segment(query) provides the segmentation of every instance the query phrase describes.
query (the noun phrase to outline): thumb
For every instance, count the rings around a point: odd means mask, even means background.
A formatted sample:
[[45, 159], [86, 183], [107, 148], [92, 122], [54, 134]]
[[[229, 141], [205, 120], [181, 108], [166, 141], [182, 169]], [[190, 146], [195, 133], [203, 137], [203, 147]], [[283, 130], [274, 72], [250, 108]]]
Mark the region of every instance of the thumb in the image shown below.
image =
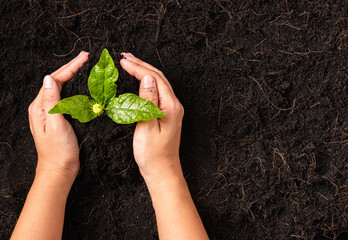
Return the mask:
[[[140, 85], [139, 93], [139, 97], [143, 98], [152, 102], [153, 102], [156, 107], [158, 107], [158, 98], [159, 100], [157, 89], [157, 85], [155, 79], [150, 75], [145, 75], [142, 79]], [[145, 122], [138, 122], [137, 124], [136, 131], [139, 132], [146, 130], [157, 128], [159, 127], [158, 119], [151, 119]]]
[[139, 96], [154, 103], [155, 106], [158, 107], [158, 98], [159, 100], [158, 93], [155, 78], [154, 78], [150, 75], [145, 75], [141, 81], [139, 92]]
[[62, 114], [48, 114], [48, 113], [60, 100], [60, 91], [57, 83], [55, 79], [49, 75], [46, 75], [43, 82], [43, 94], [42, 99], [46, 120], [46, 125], [45, 129], [47, 130], [49, 127], [54, 126], [60, 123], [64, 118]]

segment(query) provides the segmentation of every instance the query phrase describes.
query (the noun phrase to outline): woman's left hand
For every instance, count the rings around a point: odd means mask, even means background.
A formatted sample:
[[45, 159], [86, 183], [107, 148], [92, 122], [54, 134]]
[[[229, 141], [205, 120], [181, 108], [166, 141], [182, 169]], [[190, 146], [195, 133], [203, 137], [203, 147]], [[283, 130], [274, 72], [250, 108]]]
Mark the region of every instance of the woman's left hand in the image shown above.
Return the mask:
[[76, 136], [72, 127], [62, 114], [48, 114], [48, 111], [54, 107], [60, 100], [60, 94], [63, 84], [71, 80], [80, 67], [88, 60], [88, 52], [81, 52], [77, 57], [50, 75], [45, 76], [41, 90], [34, 101], [30, 105], [28, 110], [29, 114], [30, 129], [34, 139], [38, 156], [38, 162], [36, 172], [37, 175], [56, 176], [67, 179], [72, 184], [80, 168], [79, 155], [79, 148]]

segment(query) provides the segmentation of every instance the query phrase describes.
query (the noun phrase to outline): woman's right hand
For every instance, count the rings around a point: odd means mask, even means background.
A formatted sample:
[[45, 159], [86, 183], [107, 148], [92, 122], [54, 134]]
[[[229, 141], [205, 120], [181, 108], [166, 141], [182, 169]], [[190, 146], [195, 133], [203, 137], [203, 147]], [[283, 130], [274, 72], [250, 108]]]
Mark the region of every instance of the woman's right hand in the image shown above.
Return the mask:
[[129, 53], [123, 53], [123, 58], [120, 62], [123, 69], [133, 76], [140, 80], [139, 96], [152, 102], [165, 113], [165, 117], [158, 119], [154, 119], [144, 122], [138, 122], [135, 130], [133, 142], [134, 156], [142, 175], [146, 181], [150, 179], [154, 180], [168, 178], [175, 176], [182, 176], [181, 166], [179, 156], [179, 152], [181, 129], [184, 112], [183, 107], [175, 95], [169, 82], [161, 71], [135, 57]]
[[133, 146], [135, 159], [147, 185], [155, 211], [159, 237], [161, 239], [197, 239], [204, 240], [209, 239], [194, 204], [184, 177], [182, 171], [179, 156], [179, 150], [182, 120], [184, 112], [183, 108], [179, 101], [176, 97], [170, 84], [163, 74], [159, 70], [128, 53], [122, 55], [125, 57], [121, 61], [121, 66], [129, 73], [141, 81], [140, 84], [139, 96], [151, 101], [165, 113], [165, 117], [158, 119], [152, 119], [146, 122], [138, 122], [134, 135]]

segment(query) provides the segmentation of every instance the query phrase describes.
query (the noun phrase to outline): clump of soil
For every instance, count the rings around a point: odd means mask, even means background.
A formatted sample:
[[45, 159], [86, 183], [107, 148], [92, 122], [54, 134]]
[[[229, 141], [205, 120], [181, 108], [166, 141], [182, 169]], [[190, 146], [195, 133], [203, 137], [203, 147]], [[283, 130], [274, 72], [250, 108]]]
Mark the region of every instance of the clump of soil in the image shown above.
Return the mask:
[[[90, 59], [79, 71], [75, 78], [64, 87], [62, 97], [88, 93], [87, 79], [103, 48], [107, 48], [117, 64], [121, 51], [128, 51], [162, 70], [172, 84], [175, 92], [185, 108], [181, 150], [181, 161], [192, 195], [211, 239], [347, 239], [348, 199], [348, 154], [347, 21], [348, 3], [344, 1], [184, 1], [180, 0], [168, 1], [15, 1], [6, 1], [1, 4], [0, 65], [0, 239], [8, 239], [19, 215], [34, 176], [36, 161], [36, 153], [27, 118], [27, 109], [41, 86], [43, 77], [61, 66], [83, 50], [90, 51]], [[104, 116], [84, 125], [68, 117], [74, 128], [81, 144], [81, 171], [71, 191], [67, 206], [63, 239], [157, 239], [156, 222], [149, 195], [134, 161], [132, 151], [132, 138], [135, 125], [124, 126], [115, 124]], [[120, 69], [119, 93], [137, 92], [139, 82]]]

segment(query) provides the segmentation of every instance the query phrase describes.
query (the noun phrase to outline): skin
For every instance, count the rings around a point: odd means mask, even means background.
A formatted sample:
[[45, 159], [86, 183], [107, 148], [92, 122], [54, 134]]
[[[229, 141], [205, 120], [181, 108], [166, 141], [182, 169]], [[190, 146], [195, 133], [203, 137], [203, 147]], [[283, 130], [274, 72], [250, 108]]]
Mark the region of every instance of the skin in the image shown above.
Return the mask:
[[23, 208], [11, 238], [12, 240], [17, 239], [61, 239], [62, 234], [66, 201], [71, 187], [75, 179], [80, 167], [79, 156], [79, 148], [76, 136], [71, 126], [61, 114], [48, 114], [48, 112], [60, 99], [60, 94], [63, 84], [71, 80], [76, 72], [88, 59], [88, 53], [82, 52], [79, 56], [50, 75], [44, 78], [51, 78], [52, 87], [48, 88], [42, 87], [36, 98], [30, 105], [28, 110], [29, 116], [30, 129], [34, 139], [38, 155], [38, 161], [34, 181], [30, 190]]
[[[198, 239], [203, 240], [208, 238], [191, 196], [182, 172], [179, 156], [179, 150], [182, 120], [184, 113], [184, 109], [175, 95], [169, 82], [159, 70], [128, 53], [123, 53], [123, 58], [120, 62], [123, 69], [140, 81], [139, 96], [151, 101], [165, 113], [165, 117], [138, 123], [134, 134], [133, 147], [136, 162], [149, 190], [155, 211], [160, 239]], [[64, 83], [70, 81], [79, 68], [88, 60], [88, 53], [82, 51], [79, 56], [50, 75], [45, 77], [43, 86], [38, 95], [29, 108], [29, 117], [30, 127], [35, 143], [38, 154], [38, 160], [35, 178], [11, 238], [12, 240], [21, 239], [61, 239], [62, 234], [66, 201], [71, 187], [76, 177], [80, 167], [79, 156], [79, 148], [76, 136], [71, 126], [61, 114], [48, 114], [49, 110], [60, 100], [60, 92]]]

